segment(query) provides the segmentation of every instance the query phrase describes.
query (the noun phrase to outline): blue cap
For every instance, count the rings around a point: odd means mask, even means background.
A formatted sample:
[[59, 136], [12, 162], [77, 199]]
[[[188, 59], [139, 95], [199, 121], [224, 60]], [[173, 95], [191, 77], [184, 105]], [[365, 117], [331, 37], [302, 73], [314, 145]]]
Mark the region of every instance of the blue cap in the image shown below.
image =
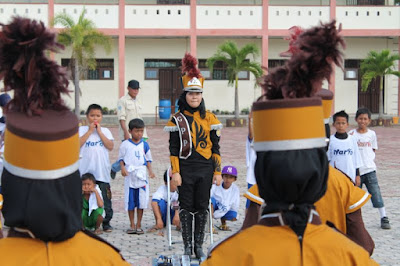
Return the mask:
[[11, 97], [6, 93], [2, 94], [0, 96], [0, 106], [3, 107], [11, 100]]

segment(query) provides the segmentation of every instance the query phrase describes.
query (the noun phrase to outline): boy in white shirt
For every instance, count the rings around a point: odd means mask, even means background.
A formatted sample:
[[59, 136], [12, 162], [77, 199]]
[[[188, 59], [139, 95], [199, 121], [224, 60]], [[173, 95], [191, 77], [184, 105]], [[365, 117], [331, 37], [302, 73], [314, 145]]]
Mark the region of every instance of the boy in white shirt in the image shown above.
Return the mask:
[[346, 131], [348, 127], [348, 115], [345, 111], [341, 111], [333, 114], [333, 125], [336, 129], [336, 133], [330, 136], [329, 146], [327, 153], [328, 159], [331, 165], [339, 170], [348, 176], [352, 181], [352, 182], [358, 186], [360, 185], [360, 178], [359, 169], [362, 165], [361, 157], [360, 156], [359, 151], [356, 140], [350, 135], [348, 135]]
[[226, 224], [226, 220], [236, 221], [238, 214], [240, 198], [240, 193], [239, 189], [237, 185], [233, 184], [237, 179], [237, 169], [233, 166], [225, 166], [222, 171], [223, 183], [219, 186], [213, 184], [211, 191], [211, 200], [212, 204], [213, 216], [216, 219], [221, 219], [221, 225], [218, 229], [225, 231], [230, 231], [230, 228]]
[[371, 112], [366, 108], [361, 108], [356, 113], [355, 119], [359, 127], [350, 131], [349, 134], [353, 136], [357, 141], [358, 147], [360, 152], [363, 165], [360, 169], [361, 182], [359, 186], [366, 185], [368, 192], [372, 195], [371, 200], [374, 208], [378, 208], [381, 218], [381, 229], [389, 229], [391, 228], [388, 217], [387, 217], [376, 174], [376, 165], [374, 161], [375, 157], [375, 152], [378, 148], [376, 135], [374, 131], [369, 129], [368, 126], [371, 121]]
[[[158, 230], [162, 230], [166, 226], [167, 216], [167, 207], [168, 209], [167, 202], [168, 197], [167, 188], [168, 190], [167, 183], [167, 178], [171, 179], [171, 172], [167, 169], [164, 174], [164, 181], [165, 185], [160, 186], [157, 190], [153, 195], [151, 204], [155, 219], [156, 225], [148, 231], [150, 232], [154, 232]], [[171, 207], [170, 211], [171, 223], [177, 227], [178, 230], [180, 227], [179, 212], [174, 210], [176, 209], [172, 207], [174, 206], [178, 207], [178, 198], [179, 196], [177, 191], [177, 187], [170, 182], [170, 197]], [[159, 235], [163, 235], [162, 233]]]
[[102, 226], [104, 232], [111, 232], [113, 228], [110, 224], [110, 222], [113, 216], [113, 212], [111, 200], [110, 175], [110, 169], [109, 152], [113, 149], [114, 145], [113, 141], [114, 139], [109, 129], [101, 126], [101, 122], [103, 117], [101, 105], [96, 104], [91, 104], [86, 111], [88, 126], [79, 126], [80, 148], [80, 153], [79, 170], [81, 174], [86, 173], [91, 173], [96, 179], [96, 183], [101, 190], [104, 203], [105, 217]]
[[[145, 126], [143, 121], [140, 119], [132, 119], [129, 123], [129, 132], [132, 138], [122, 142], [119, 152], [119, 160], [121, 168], [121, 172], [125, 179], [124, 190], [125, 188], [125, 208], [128, 212], [130, 223], [130, 228], [125, 232], [129, 234], [145, 234], [141, 226], [141, 222], [143, 215], [143, 210], [147, 208], [149, 195], [149, 185], [147, 177], [147, 168], [150, 179], [155, 177], [151, 165], [152, 159], [149, 144], [143, 140], [143, 134]], [[135, 207], [137, 210], [137, 223], [134, 222], [135, 214]]]

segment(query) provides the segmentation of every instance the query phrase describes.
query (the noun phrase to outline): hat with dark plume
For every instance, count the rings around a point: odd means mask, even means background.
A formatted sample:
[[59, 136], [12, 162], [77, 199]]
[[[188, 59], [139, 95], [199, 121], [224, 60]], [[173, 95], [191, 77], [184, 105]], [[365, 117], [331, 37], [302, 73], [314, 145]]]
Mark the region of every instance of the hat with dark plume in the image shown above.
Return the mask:
[[324, 79], [329, 79], [332, 70], [331, 63], [341, 65], [341, 54], [339, 50], [339, 45], [345, 46], [343, 40], [338, 34], [334, 21], [303, 31], [297, 27], [292, 28], [291, 46], [287, 52], [292, 55], [285, 65], [272, 70], [262, 79], [263, 95], [252, 107], [253, 115], [254, 147], [257, 152], [257, 159], [255, 167], [255, 174], [261, 197], [265, 200], [264, 214], [275, 212], [281, 212], [285, 222], [299, 235], [303, 234], [307, 223], [308, 215], [313, 208], [313, 204], [323, 196], [326, 190], [328, 174], [328, 162], [325, 151], [326, 144], [325, 140], [324, 115], [321, 97], [315, 97], [316, 92]]
[[81, 228], [81, 182], [78, 169], [79, 151], [78, 121], [76, 116], [67, 108], [61, 98], [61, 94], [68, 93], [68, 83], [66, 72], [55, 62], [49, 59], [45, 54], [46, 50], [55, 51], [62, 47], [55, 39], [56, 35], [45, 28], [44, 23], [24, 18], [16, 17], [7, 25], [1, 23], [2, 29], [0, 36], [0, 78], [4, 79], [5, 89], [14, 91], [14, 97], [8, 106], [5, 136], [4, 169], [2, 176], [2, 189], [4, 197], [4, 203], [3, 212], [6, 225], [12, 228], [19, 228], [29, 232], [33, 236], [44, 241], [62, 241], [75, 235]]
[[182, 72], [185, 76], [182, 76], [182, 82], [184, 91], [193, 92], [203, 92], [203, 87], [204, 79], [200, 73], [200, 71], [197, 67], [198, 62], [196, 58], [189, 53], [186, 53], [183, 59], [182, 60]]

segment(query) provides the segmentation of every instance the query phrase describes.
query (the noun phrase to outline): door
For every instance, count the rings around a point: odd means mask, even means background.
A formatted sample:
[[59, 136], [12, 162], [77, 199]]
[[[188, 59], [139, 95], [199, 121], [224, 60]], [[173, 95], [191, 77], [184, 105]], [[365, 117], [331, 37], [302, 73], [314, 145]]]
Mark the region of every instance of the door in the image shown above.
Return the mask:
[[[159, 69], [159, 99], [168, 99], [171, 101], [171, 105], [175, 105], [175, 102], [183, 91], [181, 80], [181, 71], [178, 69], [172, 69], [168, 68], [170, 69]], [[171, 112], [174, 113], [174, 111]]]
[[380, 78], [375, 78], [377, 79], [372, 80], [366, 92], [362, 92], [361, 89], [361, 75], [359, 75], [358, 82], [358, 108], [362, 108], [363, 107], [367, 108], [373, 113], [379, 113], [379, 90]]

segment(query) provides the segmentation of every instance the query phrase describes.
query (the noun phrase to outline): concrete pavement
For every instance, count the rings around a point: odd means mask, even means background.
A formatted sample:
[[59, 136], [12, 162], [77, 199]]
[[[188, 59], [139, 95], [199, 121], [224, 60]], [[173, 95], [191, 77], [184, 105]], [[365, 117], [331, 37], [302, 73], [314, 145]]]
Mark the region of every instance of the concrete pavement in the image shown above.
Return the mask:
[[[371, 128], [377, 132], [379, 149], [377, 153], [378, 178], [388, 215], [392, 226], [391, 230], [380, 230], [380, 217], [377, 209], [373, 209], [371, 202], [362, 208], [365, 225], [375, 241], [376, 247], [372, 258], [382, 265], [400, 265], [400, 208], [400, 189], [399, 178], [400, 174], [399, 161], [400, 126], [388, 128], [379, 127]], [[101, 236], [120, 249], [125, 258], [134, 265], [151, 265], [151, 259], [160, 255], [169, 255], [175, 253], [181, 254], [183, 251], [182, 244], [173, 244], [173, 249], [169, 252], [166, 236], [162, 237], [155, 233], [146, 233], [142, 235], [129, 235], [124, 232], [129, 226], [129, 220], [127, 214], [124, 210], [123, 197], [123, 179], [119, 172], [111, 184], [113, 195], [113, 201], [114, 217], [111, 223], [114, 228], [113, 233], [103, 233]], [[246, 191], [245, 141], [247, 134], [247, 128], [223, 128], [221, 142], [221, 152], [223, 165], [231, 164], [237, 167], [239, 175], [237, 182], [242, 194]], [[154, 161], [153, 168], [156, 174], [156, 178], [150, 181], [150, 196], [163, 183], [162, 176], [169, 164], [168, 134], [162, 131], [162, 127], [148, 126], [149, 142]], [[225, 232], [219, 231], [218, 235], [214, 235], [214, 240], [217, 241], [226, 237], [239, 229], [243, 221], [245, 205], [244, 197], [242, 197], [238, 222], [228, 223], [233, 232]], [[141, 227], [146, 231], [154, 225], [154, 219], [151, 209], [145, 209]], [[114, 149], [110, 155], [111, 162], [117, 158], [119, 145], [118, 128], [110, 128], [116, 140]], [[173, 230], [173, 240], [181, 240], [180, 232]], [[209, 239], [206, 239], [205, 248], [209, 243]], [[214, 220], [215, 224], [219, 225], [219, 221]]]

